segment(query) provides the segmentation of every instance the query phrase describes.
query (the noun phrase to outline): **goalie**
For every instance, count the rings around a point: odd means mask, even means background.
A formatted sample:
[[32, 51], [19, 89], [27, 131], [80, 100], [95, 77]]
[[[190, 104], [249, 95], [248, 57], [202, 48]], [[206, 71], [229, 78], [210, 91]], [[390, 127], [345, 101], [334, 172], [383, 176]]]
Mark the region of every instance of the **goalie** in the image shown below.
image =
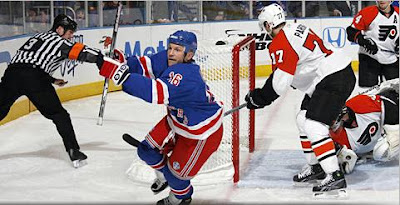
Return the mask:
[[346, 102], [346, 105], [333, 126], [330, 128], [330, 135], [334, 141], [338, 146], [338, 159], [341, 169], [348, 174], [352, 172], [359, 157], [366, 156], [372, 152], [373, 159], [384, 162], [398, 159], [399, 151], [399, 136], [398, 132], [399, 116], [399, 78], [382, 83], [377, 92], [371, 91], [370, 93], [357, 95]]

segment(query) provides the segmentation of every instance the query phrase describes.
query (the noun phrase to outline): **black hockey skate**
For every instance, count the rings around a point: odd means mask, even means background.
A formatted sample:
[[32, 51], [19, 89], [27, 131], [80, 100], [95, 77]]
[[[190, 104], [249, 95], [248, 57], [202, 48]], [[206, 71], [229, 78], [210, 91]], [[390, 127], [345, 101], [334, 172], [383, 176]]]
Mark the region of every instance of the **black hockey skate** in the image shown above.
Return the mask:
[[154, 182], [151, 186], [151, 190], [152, 190], [154, 194], [158, 194], [159, 193], [168, 187], [168, 183], [167, 181], [163, 181], [158, 178], [156, 178]]
[[301, 172], [293, 177], [293, 180], [296, 184], [301, 185], [305, 182], [308, 183], [314, 183], [318, 182], [315, 180], [320, 180], [324, 179], [326, 175], [322, 168], [320, 164], [310, 165], [306, 164], [308, 165], [304, 166]]
[[347, 196], [347, 193], [345, 189], [347, 186], [344, 176], [343, 172], [339, 170], [335, 171], [335, 172], [327, 174], [326, 178], [318, 185], [313, 187], [314, 197], [323, 198], [329, 198], [334, 197], [334, 198]]
[[171, 191], [169, 195], [169, 196], [163, 199], [158, 201], [157, 204], [158, 205], [189, 205], [191, 203], [192, 199], [191, 197], [187, 199], [180, 199], [176, 198], [174, 194]]
[[86, 160], [87, 158], [87, 156], [83, 153], [76, 149], [69, 149], [68, 152], [68, 154], [73, 164], [74, 168], [78, 168], [83, 166], [87, 164]]

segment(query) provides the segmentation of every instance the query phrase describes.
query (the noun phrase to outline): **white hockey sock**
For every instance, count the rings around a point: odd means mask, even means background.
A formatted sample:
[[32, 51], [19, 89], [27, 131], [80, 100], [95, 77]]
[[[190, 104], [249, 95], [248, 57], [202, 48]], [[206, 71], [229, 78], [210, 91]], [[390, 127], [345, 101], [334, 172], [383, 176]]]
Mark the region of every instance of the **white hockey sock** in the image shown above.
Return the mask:
[[318, 160], [325, 173], [331, 173], [339, 169], [338, 161], [337, 158], [333, 141], [329, 136], [329, 131], [328, 126], [320, 122], [310, 119], [306, 119], [305, 126], [305, 130], [309, 138], [312, 143], [311, 145], [316, 157]]
[[306, 110], [300, 110], [297, 114], [296, 118], [296, 122], [299, 132], [301, 144], [306, 159], [308, 164], [311, 165], [317, 164], [319, 162], [318, 161], [313, 151], [311, 146], [311, 142], [306, 133], [304, 127], [306, 119], [305, 114], [306, 116]]

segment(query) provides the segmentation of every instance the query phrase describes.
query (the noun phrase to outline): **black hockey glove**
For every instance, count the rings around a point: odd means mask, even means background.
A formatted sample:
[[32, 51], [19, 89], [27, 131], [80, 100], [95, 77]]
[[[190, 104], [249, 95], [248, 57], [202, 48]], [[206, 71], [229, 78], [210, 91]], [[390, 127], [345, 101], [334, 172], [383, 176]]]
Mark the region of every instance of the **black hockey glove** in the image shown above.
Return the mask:
[[261, 90], [263, 89], [257, 88], [255, 90], [249, 91], [245, 98], [245, 100], [247, 103], [247, 108], [250, 109], [257, 109], [265, 107], [268, 104], [262, 98], [262, 94], [260, 93], [264, 92]]
[[272, 73], [262, 88], [257, 88], [253, 90], [249, 91], [250, 92], [246, 95], [245, 100], [247, 103], [247, 108], [250, 109], [259, 109], [271, 104], [274, 100], [278, 98], [279, 96], [274, 90], [272, 86], [272, 81], [274, 73]]
[[359, 40], [357, 41], [359, 45], [366, 49], [366, 53], [367, 52], [371, 54], [374, 55], [378, 52], [378, 48], [376, 44], [373, 40], [369, 38], [365, 38], [365, 36], [361, 34], [359, 34], [357, 38]]
[[394, 49], [396, 54], [399, 55], [399, 38], [397, 38], [397, 40], [395, 42], [395, 49]]

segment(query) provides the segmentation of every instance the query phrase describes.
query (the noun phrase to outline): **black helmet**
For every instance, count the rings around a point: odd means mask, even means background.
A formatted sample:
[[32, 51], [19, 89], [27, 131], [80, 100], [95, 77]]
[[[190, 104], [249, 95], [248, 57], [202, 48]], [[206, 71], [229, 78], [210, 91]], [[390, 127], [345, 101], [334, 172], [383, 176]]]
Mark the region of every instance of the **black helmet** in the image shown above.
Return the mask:
[[56, 29], [60, 26], [62, 26], [63, 27], [65, 31], [70, 30], [74, 31], [75, 32], [77, 28], [77, 23], [70, 17], [64, 14], [59, 14], [54, 20], [54, 21], [53, 25], [51, 29], [52, 31], [56, 31]]

